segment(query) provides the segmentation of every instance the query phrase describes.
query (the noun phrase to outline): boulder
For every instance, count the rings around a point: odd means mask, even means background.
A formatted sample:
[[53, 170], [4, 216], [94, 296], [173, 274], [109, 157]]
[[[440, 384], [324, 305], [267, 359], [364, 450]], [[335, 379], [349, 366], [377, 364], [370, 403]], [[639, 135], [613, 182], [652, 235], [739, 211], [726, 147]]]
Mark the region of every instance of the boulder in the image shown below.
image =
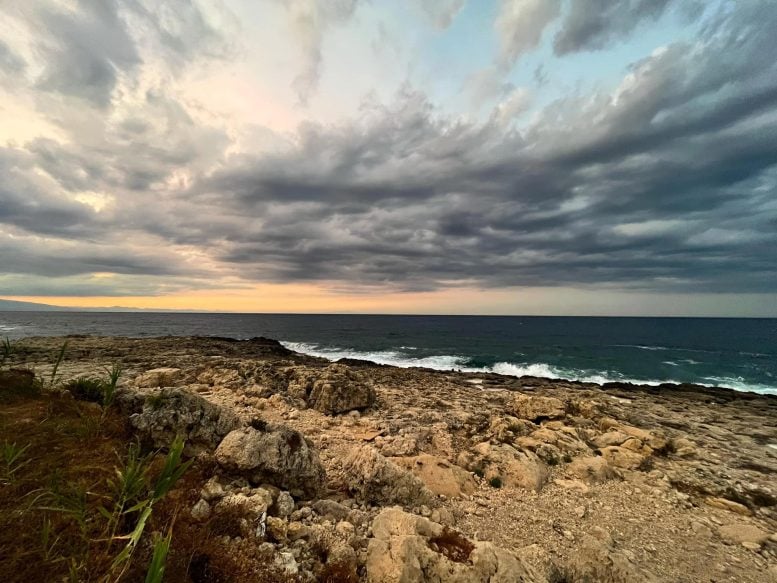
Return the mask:
[[613, 469], [606, 459], [600, 456], [582, 456], [574, 459], [566, 468], [568, 472], [586, 482], [593, 483], [601, 483], [618, 476], [617, 470]]
[[409, 470], [423, 482], [429, 490], [438, 495], [444, 495], [448, 497], [459, 497], [463, 494], [471, 494], [477, 489], [477, 485], [470, 472], [441, 458], [426, 454], [422, 454], [414, 457], [390, 458], [394, 463]]
[[489, 542], [472, 542], [456, 531], [424, 518], [407, 513], [398, 508], [390, 508], [381, 512], [375, 519], [372, 526], [373, 537], [368, 543], [366, 566], [367, 580], [372, 583], [419, 583], [429, 581], [440, 583], [539, 583], [548, 582], [545, 577], [518, 559], [514, 554]]
[[600, 528], [594, 526], [592, 535], [587, 535], [576, 548], [576, 552], [562, 570], [562, 580], [571, 581], [606, 583], [633, 583], [637, 582], [652, 583], [658, 583], [659, 579], [652, 573], [640, 568], [632, 562], [626, 554], [617, 549], [611, 537]]
[[163, 367], [149, 370], [135, 377], [132, 384], [137, 387], [142, 388], [173, 387], [182, 378], [183, 374], [181, 369], [177, 368]]
[[345, 460], [343, 465], [343, 469], [347, 482], [347, 486], [353, 495], [366, 502], [383, 505], [390, 504], [399, 504], [413, 506], [424, 504], [431, 505], [435, 503], [435, 496], [424, 484], [421, 480], [410, 472], [384, 457], [371, 446], [366, 445], [359, 448], [354, 448]]
[[323, 489], [325, 482], [325, 473], [317, 453], [311, 444], [297, 431], [282, 425], [274, 426], [268, 425], [261, 429], [246, 427], [230, 432], [222, 441], [214, 453], [217, 463], [228, 472], [244, 476], [255, 484], [268, 483], [289, 491], [292, 495], [300, 497], [313, 497]]
[[472, 472], [481, 473], [486, 480], [491, 481], [499, 478], [502, 485], [510, 487], [520, 487], [531, 490], [540, 491], [548, 478], [547, 466], [532, 452], [519, 450], [507, 444], [499, 444], [495, 445], [488, 442], [484, 442], [477, 445], [469, 452], [462, 452], [457, 460], [458, 464]]
[[623, 424], [620, 424], [616, 429], [621, 432], [638, 439], [653, 450], [662, 450], [666, 448], [669, 442], [665, 436], [660, 431], [650, 431], [635, 427]]
[[551, 397], [520, 395], [513, 403], [513, 411], [516, 417], [528, 420], [537, 423], [544, 420], [559, 419], [564, 417], [566, 413], [564, 403], [559, 399]]
[[636, 470], [640, 468], [647, 456], [628, 448], [619, 446], [609, 446], [600, 449], [603, 458], [612, 466], [630, 470]]
[[751, 544], [760, 546], [766, 542], [769, 538], [769, 533], [764, 531], [753, 524], [745, 523], [733, 523], [718, 527], [718, 532], [722, 539], [727, 542], [737, 544]]
[[33, 391], [35, 387], [35, 375], [34, 371], [27, 369], [13, 368], [15, 369], [0, 370], [0, 391], [6, 392], [18, 392], [20, 393]]
[[118, 390], [116, 401], [123, 413], [128, 416], [130, 424], [141, 438], [155, 447], [168, 447], [178, 435], [185, 439], [187, 455], [191, 455], [216, 448], [225, 435], [242, 425], [241, 420], [232, 412], [208, 401], [202, 397], [181, 388], [168, 388], [143, 391], [128, 388]]
[[374, 404], [375, 398], [375, 393], [371, 383], [364, 374], [341, 364], [330, 364], [313, 383], [307, 400], [308, 406], [326, 414], [334, 415], [354, 410], [366, 409]]

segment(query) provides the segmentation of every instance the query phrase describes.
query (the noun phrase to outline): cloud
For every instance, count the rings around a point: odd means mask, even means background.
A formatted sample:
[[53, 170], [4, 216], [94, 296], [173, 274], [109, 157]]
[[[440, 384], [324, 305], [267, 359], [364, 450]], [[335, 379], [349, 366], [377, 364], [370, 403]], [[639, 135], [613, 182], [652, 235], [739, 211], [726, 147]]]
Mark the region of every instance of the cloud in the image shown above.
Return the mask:
[[437, 28], [443, 30], [449, 27], [458, 14], [460, 13], [466, 3], [466, 0], [437, 0], [433, 1], [425, 0], [421, 0], [419, 3], [423, 10]]
[[[89, 33], [98, 20], [129, 36], [82, 38], [85, 47], [115, 42], [121, 47], [81, 58], [107, 63], [107, 77], [87, 90], [56, 83], [44, 89], [36, 72], [47, 70], [35, 57], [38, 39], [6, 40], [0, 59], [21, 65], [25, 81], [17, 90], [58, 132], [0, 148], [0, 221], [1, 289], [25, 294], [151, 294], [221, 284], [311, 282], [336, 290], [423, 291], [462, 287], [566, 286], [661, 292], [777, 292], [777, 152], [777, 66], [767, 51], [777, 20], [769, 2], [752, 2], [707, 17], [697, 38], [671, 43], [635, 60], [618, 84], [532, 102], [530, 90], [496, 82], [490, 94], [500, 101], [483, 120], [441, 109], [423, 88], [406, 82], [391, 99], [370, 98], [350, 117], [306, 122], [289, 134], [261, 133], [275, 146], [257, 151], [237, 145], [236, 121], [221, 118], [186, 91], [182, 73], [167, 70], [168, 59], [154, 60], [154, 51], [173, 51], [191, 74], [206, 74], [209, 59], [227, 66], [228, 56], [218, 50], [198, 51], [194, 38], [210, 26], [209, 16], [184, 18], [179, 29], [167, 22], [140, 27], [148, 12], [131, 3], [104, 15], [113, 4], [57, 16], [69, 22], [57, 35], [76, 29]], [[531, 48], [554, 17], [549, 3], [509, 2], [508, 62]], [[313, 47], [313, 69], [319, 70], [323, 34], [355, 12], [354, 1], [318, 8], [301, 1], [303, 46]], [[52, 40], [55, 59], [72, 50]], [[30, 23], [44, 16], [29, 12]]]
[[547, 26], [558, 17], [561, 9], [561, 0], [501, 0], [499, 11], [495, 24], [495, 28], [499, 38], [500, 46], [499, 62], [504, 69], [511, 67], [521, 55], [534, 49], [538, 46]]
[[577, 0], [571, 3], [562, 23], [561, 28], [554, 38], [554, 52], [558, 55], [563, 55], [584, 50], [600, 50], [612, 42], [626, 38], [637, 26], [646, 21], [655, 21], [662, 15], [672, 0], [623, 0], [616, 2], [608, 0]]
[[307, 105], [315, 92], [319, 83], [323, 63], [322, 46], [326, 33], [333, 27], [347, 22], [353, 15], [360, 0], [329, 0], [323, 3], [316, 0], [290, 0], [284, 3], [287, 10], [291, 27], [296, 41], [299, 45], [302, 57], [302, 69], [294, 79], [292, 85], [298, 97], [300, 104]]

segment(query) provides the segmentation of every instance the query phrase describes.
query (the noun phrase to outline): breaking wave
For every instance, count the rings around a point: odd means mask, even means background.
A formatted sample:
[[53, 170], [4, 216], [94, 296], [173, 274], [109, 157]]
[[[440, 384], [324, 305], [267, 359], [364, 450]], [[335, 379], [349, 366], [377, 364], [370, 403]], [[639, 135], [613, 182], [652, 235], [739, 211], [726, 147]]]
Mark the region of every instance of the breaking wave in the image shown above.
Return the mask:
[[[363, 360], [404, 368], [419, 367], [437, 370], [454, 370], [463, 372], [486, 373], [491, 372], [508, 376], [521, 377], [525, 376], [602, 384], [612, 382], [628, 383], [655, 386], [666, 383], [680, 384], [684, 381], [670, 379], [633, 379], [613, 371], [587, 371], [564, 368], [545, 363], [534, 363], [520, 364], [508, 362], [497, 362], [491, 366], [472, 366], [468, 357], [461, 355], [444, 355], [417, 357], [404, 353], [400, 350], [362, 351], [337, 347], [324, 346], [314, 343], [280, 341], [282, 345], [293, 351], [334, 361], [344, 358]], [[711, 387], [717, 386], [766, 394], [777, 394], [777, 388], [764, 385], [746, 383], [742, 378], [718, 377], [706, 377], [704, 382], [695, 382], [700, 385]]]

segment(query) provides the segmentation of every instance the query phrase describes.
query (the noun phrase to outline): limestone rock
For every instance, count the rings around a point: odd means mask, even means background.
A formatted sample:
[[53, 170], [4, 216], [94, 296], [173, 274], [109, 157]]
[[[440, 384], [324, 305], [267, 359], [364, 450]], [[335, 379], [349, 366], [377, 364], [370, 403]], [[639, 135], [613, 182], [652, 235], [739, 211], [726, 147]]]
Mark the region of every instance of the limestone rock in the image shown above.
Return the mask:
[[373, 405], [375, 400], [375, 393], [370, 381], [361, 373], [341, 364], [330, 364], [314, 382], [308, 398], [308, 406], [324, 413], [332, 415], [343, 413], [353, 410], [365, 409]]
[[536, 423], [543, 420], [558, 419], [562, 418], [566, 415], [564, 403], [560, 399], [549, 397], [522, 395], [515, 399], [513, 403], [513, 410], [516, 417], [529, 420]]
[[597, 583], [656, 583], [660, 581], [654, 574], [638, 567], [623, 553], [616, 549], [612, 540], [603, 530], [597, 528], [598, 532], [593, 536], [586, 536], [578, 547], [577, 551], [570, 562], [562, 569], [564, 580]]
[[707, 497], [704, 502], [710, 506], [747, 516], [752, 514], [749, 508], [737, 502], [721, 497]]
[[348, 516], [350, 512], [350, 509], [343, 505], [333, 500], [325, 499], [314, 501], [312, 507], [315, 512], [321, 516], [329, 518], [338, 521], [345, 520]]
[[274, 515], [283, 518], [287, 517], [295, 510], [295, 503], [293, 498], [288, 492], [282, 491], [277, 496], [271, 510]]
[[590, 483], [601, 483], [618, 476], [617, 471], [608, 463], [606, 459], [600, 456], [584, 456], [576, 458], [567, 466], [567, 470], [576, 477]]
[[463, 494], [470, 494], [477, 489], [477, 485], [469, 472], [441, 458], [427, 454], [423, 454], [418, 456], [406, 458], [390, 458], [394, 463], [409, 470], [416, 476], [435, 494], [450, 497], [459, 497]]
[[427, 488], [421, 480], [409, 471], [402, 468], [380, 454], [370, 446], [366, 445], [359, 448], [354, 448], [344, 462], [343, 469], [346, 476], [349, 489], [357, 497], [367, 502], [385, 505], [390, 504], [417, 505], [423, 504], [432, 505], [435, 501], [433, 493]]
[[177, 368], [166, 367], [149, 370], [141, 374], [134, 379], [133, 384], [138, 387], [143, 388], [172, 387], [176, 385], [177, 381], [181, 379], [183, 373], [181, 369]]
[[211, 509], [209, 504], [205, 500], [201, 499], [192, 507], [191, 512], [192, 518], [199, 521], [205, 520], [209, 517], [211, 513]]
[[488, 442], [484, 442], [477, 445], [469, 452], [462, 452], [457, 461], [461, 465], [471, 471], [482, 473], [487, 480], [499, 478], [504, 486], [513, 487], [520, 487], [536, 491], [540, 491], [547, 479], [548, 475], [547, 468], [535, 453], [519, 450], [507, 444], [492, 445]]
[[168, 447], [178, 435], [186, 440], [186, 454], [195, 454], [201, 451], [214, 449], [228, 433], [240, 427], [242, 423], [236, 414], [182, 388], [166, 388], [142, 392], [132, 389], [123, 389], [117, 393], [117, 403], [124, 413], [128, 415], [130, 424], [143, 440], [149, 442], [155, 447]]
[[627, 448], [618, 446], [610, 446], [601, 448], [602, 457], [611, 465], [615, 467], [632, 470], [636, 470], [640, 468], [646, 456]]
[[244, 476], [257, 485], [266, 482], [289, 491], [295, 496], [310, 497], [314, 496], [324, 487], [325, 473], [317, 452], [301, 433], [284, 426], [268, 426], [263, 430], [247, 427], [229, 432], [215, 451], [216, 462], [227, 471]]
[[368, 581], [372, 583], [419, 583], [429, 581], [441, 583], [519, 583], [538, 583], [547, 582], [546, 578], [522, 562], [513, 554], [488, 542], [472, 542], [456, 532], [424, 518], [408, 514], [397, 508], [389, 508], [380, 513], [373, 522], [373, 536], [368, 545], [366, 567]]
[[757, 545], [761, 545], [768, 540], [769, 534], [756, 526], [748, 523], [732, 523], [734, 524], [723, 525], [718, 528], [718, 532], [722, 539], [731, 543], [742, 544], [748, 543]]
[[0, 370], [0, 391], [17, 392], [24, 392], [34, 390], [35, 380], [35, 374], [33, 370], [18, 368], [12, 369]]

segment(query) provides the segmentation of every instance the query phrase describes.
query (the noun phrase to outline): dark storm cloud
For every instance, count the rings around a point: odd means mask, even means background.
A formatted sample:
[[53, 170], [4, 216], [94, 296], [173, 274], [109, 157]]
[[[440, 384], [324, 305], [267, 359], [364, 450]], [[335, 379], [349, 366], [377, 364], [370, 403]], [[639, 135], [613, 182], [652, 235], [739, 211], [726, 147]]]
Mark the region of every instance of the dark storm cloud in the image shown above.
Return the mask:
[[[571, 3], [568, 11], [562, 22], [560, 30], [554, 38], [554, 52], [559, 55], [585, 50], [594, 50], [603, 48], [613, 41], [624, 39], [643, 21], [659, 19], [672, 0], [576, 0]], [[686, 4], [694, 3], [686, 0]]]
[[[204, 281], [326, 282], [338, 289], [433, 290], [448, 286], [608, 286], [621, 289], [703, 292], [776, 292], [777, 286], [777, 69], [773, 57], [777, 12], [769, 2], [752, 2], [710, 17], [697, 40], [674, 43], [633, 64], [619, 88], [612, 92], [572, 94], [542, 109], [527, 126], [504, 125], [496, 115], [483, 124], [450, 117], [437, 111], [424, 94], [406, 86], [390, 106], [366, 104], [358, 118], [335, 126], [305, 124], [284, 149], [256, 156], [226, 154], [231, 144], [225, 132], [195, 121], [178, 101], [162, 90], [147, 92], [133, 107], [87, 118], [84, 130], [65, 125], [74, 109], [52, 112], [59, 126], [69, 128], [71, 140], [34, 139], [23, 147], [0, 149], [0, 236], [3, 273], [14, 275], [0, 280], [9, 289], [107, 294], [110, 288], [128, 293], [158, 293], [164, 286], [207, 285]], [[122, 36], [132, 20], [112, 4], [99, 4], [57, 26], [58, 34], [82, 34], [74, 49], [52, 40], [53, 59], [71, 59], [79, 46], [112, 46], [74, 69], [89, 90], [56, 83], [49, 88], [66, 96], [75, 92], [106, 108], [120, 71], [133, 71], [138, 60], [133, 44]], [[623, 37], [640, 22], [657, 18], [670, 2], [610, 3], [598, 14], [572, 9], [561, 23], [562, 52], [595, 48]], [[206, 21], [193, 15], [182, 30], [154, 33], [184, 59]], [[124, 280], [79, 284], [73, 278], [96, 272], [118, 273]], [[78, 198], [89, 192], [107, 193], [112, 202], [99, 211]], [[94, 22], [104, 23], [112, 38], [91, 35]], [[32, 283], [40, 275], [57, 276], [57, 283]]]
[[125, 21], [119, 14], [120, 2], [113, 0], [80, 0], [76, 10], [57, 9], [41, 10], [38, 15], [41, 32], [40, 47], [44, 53], [46, 66], [38, 85], [42, 89], [84, 98], [101, 107], [106, 106], [109, 102], [120, 71], [130, 69], [140, 61]]
[[[714, 291], [775, 291], [777, 284], [775, 205], [777, 194], [777, 69], [766, 53], [777, 19], [766, 4], [754, 4], [707, 24], [707, 36], [695, 45], [677, 43], [636, 64], [616, 94], [572, 96], [546, 108], [539, 122], [521, 135], [493, 124], [475, 126], [438, 117], [422, 95], [405, 91], [395, 107], [343, 128], [310, 128], [302, 134], [296, 151], [226, 167], [196, 187], [193, 197], [221, 192], [226, 212], [251, 214], [257, 221], [248, 229], [231, 233], [218, 258], [256, 277], [287, 281], [336, 279], [367, 285], [384, 284], [406, 289], [427, 289], [469, 281], [488, 286], [610, 283], [642, 289]], [[272, 210], [294, 202], [296, 211], [279, 215]]]

